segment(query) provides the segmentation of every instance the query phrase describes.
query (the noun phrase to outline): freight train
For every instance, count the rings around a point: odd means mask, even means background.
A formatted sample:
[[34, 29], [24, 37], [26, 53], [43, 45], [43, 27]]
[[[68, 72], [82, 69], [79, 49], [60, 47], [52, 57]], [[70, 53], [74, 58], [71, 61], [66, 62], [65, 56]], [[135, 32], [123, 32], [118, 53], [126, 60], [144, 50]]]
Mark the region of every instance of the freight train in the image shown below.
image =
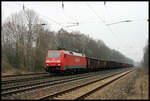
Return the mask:
[[55, 72], [55, 73], [58, 72], [71, 71], [75, 72], [82, 71], [92, 71], [100, 69], [106, 69], [121, 68], [132, 67], [133, 65], [131, 64], [115, 62], [116, 61], [108, 61], [95, 58], [90, 57], [86, 57], [85, 54], [75, 52], [71, 51], [61, 50], [52, 50], [48, 51], [46, 58], [45, 65], [46, 65], [45, 68], [46, 72], [50, 72], [48, 73]]

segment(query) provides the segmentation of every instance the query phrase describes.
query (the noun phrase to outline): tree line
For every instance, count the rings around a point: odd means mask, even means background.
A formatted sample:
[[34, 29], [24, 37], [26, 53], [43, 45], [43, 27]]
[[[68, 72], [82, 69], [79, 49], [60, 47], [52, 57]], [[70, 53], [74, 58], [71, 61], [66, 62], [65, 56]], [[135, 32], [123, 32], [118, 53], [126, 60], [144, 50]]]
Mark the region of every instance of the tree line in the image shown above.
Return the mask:
[[28, 9], [28, 10], [18, 12], [8, 17], [2, 25], [1, 29], [2, 35], [1, 37], [2, 41], [2, 60], [6, 62], [12, 66], [13, 68], [20, 69], [27, 71], [31, 71], [35, 72], [42, 71], [44, 70], [46, 54], [48, 50], [55, 50], [59, 47], [67, 49], [65, 50], [76, 51], [81, 52], [90, 57], [99, 58], [103, 60], [108, 60], [127, 63], [133, 63], [133, 60], [132, 60], [128, 58], [118, 51], [116, 50], [111, 49], [107, 46], [105, 44], [102, 40], [96, 40], [78, 31], [67, 32], [67, 31], [63, 29], [63, 28], [56, 32], [51, 30], [52, 29], [43, 26], [42, 23], [46, 23], [47, 22], [42, 19], [40, 19], [37, 13], [32, 10]]

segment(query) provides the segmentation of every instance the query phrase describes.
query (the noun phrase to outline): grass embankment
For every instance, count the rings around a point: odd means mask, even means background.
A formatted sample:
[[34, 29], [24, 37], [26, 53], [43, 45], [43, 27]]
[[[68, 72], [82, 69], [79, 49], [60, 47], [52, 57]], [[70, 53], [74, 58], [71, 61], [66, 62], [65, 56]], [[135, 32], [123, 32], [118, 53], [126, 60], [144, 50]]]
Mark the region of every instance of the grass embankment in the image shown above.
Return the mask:
[[131, 91], [132, 93], [129, 97], [128, 95], [128, 99], [149, 99], [149, 74], [148, 70], [149, 72], [148, 68], [138, 68], [137, 71], [137, 79], [136, 77], [134, 87]]

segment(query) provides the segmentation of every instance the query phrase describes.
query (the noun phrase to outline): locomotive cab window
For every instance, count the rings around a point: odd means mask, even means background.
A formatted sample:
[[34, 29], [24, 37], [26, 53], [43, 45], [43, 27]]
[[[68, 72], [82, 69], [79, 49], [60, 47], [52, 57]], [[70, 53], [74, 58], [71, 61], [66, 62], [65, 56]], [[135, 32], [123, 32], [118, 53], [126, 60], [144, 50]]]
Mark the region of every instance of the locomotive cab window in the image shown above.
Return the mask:
[[64, 58], [66, 58], [66, 54], [64, 54]]
[[61, 55], [61, 53], [48, 53], [48, 57], [54, 58], [62, 56]]
[[73, 55], [73, 52], [70, 51], [69, 53]]

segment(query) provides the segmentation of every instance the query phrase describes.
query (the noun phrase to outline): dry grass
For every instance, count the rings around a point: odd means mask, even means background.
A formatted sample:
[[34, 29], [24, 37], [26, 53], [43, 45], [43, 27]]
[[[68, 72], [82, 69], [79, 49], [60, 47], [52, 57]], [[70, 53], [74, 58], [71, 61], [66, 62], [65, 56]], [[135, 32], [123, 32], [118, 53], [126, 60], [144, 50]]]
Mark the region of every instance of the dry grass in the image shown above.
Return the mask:
[[148, 97], [149, 93], [149, 78], [148, 80], [149, 77], [148, 68], [140, 68], [136, 71], [138, 72], [138, 77], [136, 78], [134, 87], [131, 91], [132, 95], [128, 96], [127, 100], [128, 99], [149, 99], [149, 95]]

